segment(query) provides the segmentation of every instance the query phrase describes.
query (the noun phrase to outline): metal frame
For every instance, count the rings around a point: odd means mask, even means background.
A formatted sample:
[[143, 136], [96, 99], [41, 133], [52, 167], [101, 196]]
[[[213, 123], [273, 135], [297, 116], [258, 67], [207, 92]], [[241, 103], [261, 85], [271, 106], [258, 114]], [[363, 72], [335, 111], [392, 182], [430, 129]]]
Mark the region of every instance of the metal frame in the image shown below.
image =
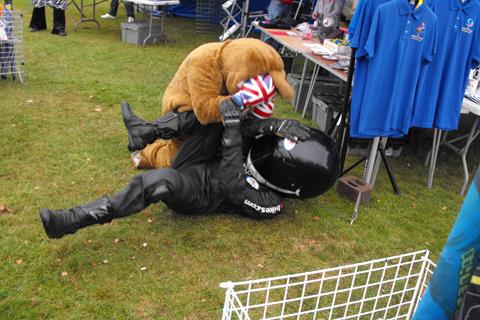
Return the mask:
[[5, 9], [3, 15], [0, 17], [5, 25], [7, 40], [0, 40], [0, 80], [7, 80], [9, 75], [14, 81], [18, 76], [18, 78], [22, 84], [24, 81], [24, 49], [23, 26], [23, 14], [18, 11], [11, 11]]
[[239, 4], [238, 0], [227, 0], [222, 4], [222, 8], [226, 14], [225, 18], [221, 20], [220, 24], [222, 25], [224, 29], [222, 34], [219, 38], [220, 41], [223, 41], [231, 37], [238, 37], [240, 33], [237, 31], [244, 29], [242, 28], [243, 16], [243, 7]]
[[[94, 3], [85, 5], [84, 0], [80, 0], [80, 6], [77, 2], [77, 0], [72, 0], [68, 3], [74, 5], [74, 6], [80, 14], [80, 20], [76, 23], [75, 24], [73, 29], [75, 32], [77, 28], [81, 23], [88, 22], [93, 22], [97, 25], [97, 29], [101, 28], [100, 27], [100, 23], [96, 20], [96, 6], [102, 3], [108, 1], [106, 0], [92, 0], [93, 2]], [[87, 18], [84, 12], [84, 11], [86, 7], [92, 7], [93, 13], [92, 11], [92, 16], [91, 18]]]
[[[178, 0], [124, 0], [130, 2], [131, 2], [137, 5], [143, 5], [147, 7], [143, 12], [144, 20], [149, 22], [149, 32], [147, 36], [142, 43], [145, 47], [149, 40], [155, 37], [165, 37], [164, 28], [164, 22], [166, 14], [165, 7], [172, 5], [177, 5], [181, 2]], [[160, 19], [160, 33], [152, 33], [153, 25], [153, 21], [156, 17], [153, 15], [155, 7], [163, 7], [161, 11]], [[150, 16], [147, 21], [147, 15]]]
[[249, 10], [250, 0], [228, 0], [223, 3], [222, 8], [226, 15], [226, 17], [219, 22], [223, 28], [223, 32], [220, 36], [218, 40], [223, 41], [231, 37], [234, 38], [243, 38], [248, 36], [253, 28], [255, 22], [257, 22], [259, 18], [264, 18], [267, 14], [262, 11], [258, 11], [250, 12]]
[[265, 320], [294, 319], [410, 319], [418, 304], [436, 265], [429, 258], [429, 252], [425, 250], [400, 255], [332, 268], [309, 272], [238, 282], [224, 282], [219, 285], [226, 291], [222, 320], [240, 319], [245, 320], [261, 319]]
[[[448, 140], [447, 137], [448, 132], [438, 129], [434, 129], [433, 142], [432, 147], [427, 156], [425, 164], [426, 165], [430, 163], [428, 180], [427, 184], [429, 189], [432, 188], [437, 159], [440, 145], [445, 145], [461, 157], [464, 174], [464, 180], [460, 191], [460, 195], [464, 194], [468, 185], [469, 177], [469, 172], [466, 157], [470, 147], [473, 142], [480, 134], [480, 129], [479, 125], [480, 115], [475, 115], [476, 117], [472, 126], [468, 134], [464, 135]], [[454, 144], [463, 140], [465, 140], [465, 144], [461, 147], [454, 146], [456, 145]]]

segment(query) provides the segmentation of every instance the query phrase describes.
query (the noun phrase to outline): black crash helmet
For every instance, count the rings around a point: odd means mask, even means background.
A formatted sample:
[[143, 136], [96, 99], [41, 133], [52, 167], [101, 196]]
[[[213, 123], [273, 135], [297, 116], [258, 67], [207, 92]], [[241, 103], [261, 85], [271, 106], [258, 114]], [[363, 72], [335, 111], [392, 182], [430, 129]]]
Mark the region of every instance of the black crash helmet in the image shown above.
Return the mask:
[[298, 198], [311, 198], [321, 195], [334, 185], [340, 174], [340, 158], [332, 139], [324, 133], [311, 127], [311, 136], [309, 140], [293, 142], [289, 140], [273, 136], [262, 136], [253, 143], [248, 155], [247, 166], [252, 176], [260, 183], [289, 197]]

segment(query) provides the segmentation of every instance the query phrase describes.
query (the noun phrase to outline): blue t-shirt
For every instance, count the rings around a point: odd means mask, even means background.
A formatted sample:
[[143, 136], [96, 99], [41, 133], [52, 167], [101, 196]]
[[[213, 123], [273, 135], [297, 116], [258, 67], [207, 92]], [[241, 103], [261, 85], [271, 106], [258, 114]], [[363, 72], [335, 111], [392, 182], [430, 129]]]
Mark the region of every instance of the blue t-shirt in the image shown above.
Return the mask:
[[446, 130], [452, 130], [457, 128], [461, 107], [470, 69], [478, 64], [480, 60], [480, 41], [479, 37], [480, 31], [480, 3], [476, 0], [467, 0], [463, 3], [459, 0], [429, 0], [428, 4], [436, 14], [439, 22], [437, 31], [439, 35], [436, 54], [422, 75], [417, 94], [411, 124], [413, 126], [428, 128], [434, 126]]
[[356, 31], [357, 28], [359, 15], [362, 10], [363, 5], [364, 5], [367, 0], [359, 0], [353, 16], [349, 24], [349, 39], [351, 39]]
[[359, 121], [359, 134], [375, 136], [387, 136], [404, 134], [408, 132], [418, 80], [425, 64], [431, 61], [435, 51], [436, 41], [436, 16], [428, 6], [422, 5], [417, 9], [405, 0], [393, 0], [379, 6], [374, 16], [365, 47], [365, 54], [369, 61], [367, 78]]
[[[358, 132], [358, 123], [360, 115], [368, 71], [368, 65], [369, 61], [366, 57], [365, 47], [374, 15], [378, 6], [390, 0], [364, 0], [360, 2], [355, 11], [354, 17], [349, 27], [349, 39], [351, 47], [357, 49], [356, 54], [356, 61], [354, 79], [354, 84], [352, 90], [352, 97], [350, 117], [350, 136], [356, 138], [369, 138], [373, 136], [369, 135], [363, 135]], [[355, 21], [354, 26], [351, 25]]]

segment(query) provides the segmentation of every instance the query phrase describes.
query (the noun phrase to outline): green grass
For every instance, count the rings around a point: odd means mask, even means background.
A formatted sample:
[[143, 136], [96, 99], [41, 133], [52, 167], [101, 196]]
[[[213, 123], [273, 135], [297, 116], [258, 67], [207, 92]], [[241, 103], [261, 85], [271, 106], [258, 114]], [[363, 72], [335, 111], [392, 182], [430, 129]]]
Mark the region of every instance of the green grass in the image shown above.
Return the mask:
[[[177, 18], [169, 19], [166, 26], [170, 42], [144, 48], [121, 43], [119, 21], [125, 18], [123, 6], [119, 10], [120, 20], [101, 21], [102, 29], [96, 30], [93, 24], [82, 24], [75, 33], [72, 26], [80, 17], [72, 5], [67, 12], [67, 38], [60, 38], [47, 32], [29, 33], [27, 28], [31, 12], [25, 12], [26, 83], [0, 81], [0, 203], [12, 209], [13, 213], [0, 215], [0, 319], [211, 319], [220, 317], [224, 292], [217, 286], [221, 281], [254, 278], [318, 269], [426, 248], [437, 258], [463, 200], [457, 193], [460, 187], [462, 171], [459, 158], [442, 150], [433, 190], [426, 188], [427, 170], [422, 163], [430, 140], [425, 140], [418, 154], [408, 150], [392, 162], [402, 193], [400, 197], [393, 194], [386, 175], [382, 169], [370, 204], [361, 208], [360, 216], [352, 227], [348, 222], [354, 205], [338, 196], [334, 190], [317, 199], [306, 201], [288, 201], [285, 214], [270, 221], [256, 221], [236, 215], [183, 216], [172, 213], [162, 204], [152, 206], [140, 214], [105, 225], [92, 227], [57, 241], [47, 240], [38, 217], [39, 207], [62, 208], [85, 202], [120, 189], [136, 172], [130, 164], [125, 131], [120, 117], [119, 102], [127, 99], [139, 114], [150, 119], [160, 115], [162, 94], [183, 58], [198, 45], [215, 40], [217, 35], [194, 33], [194, 21]], [[285, 102], [278, 102], [277, 115], [298, 117]], [[477, 166], [480, 147], [474, 144], [468, 161]], [[103, 3], [96, 16], [106, 12], [108, 3]], [[17, 8], [24, 9], [26, 1], [15, 1]], [[46, 9], [51, 28], [51, 9]], [[360, 168], [353, 173], [361, 177]]]

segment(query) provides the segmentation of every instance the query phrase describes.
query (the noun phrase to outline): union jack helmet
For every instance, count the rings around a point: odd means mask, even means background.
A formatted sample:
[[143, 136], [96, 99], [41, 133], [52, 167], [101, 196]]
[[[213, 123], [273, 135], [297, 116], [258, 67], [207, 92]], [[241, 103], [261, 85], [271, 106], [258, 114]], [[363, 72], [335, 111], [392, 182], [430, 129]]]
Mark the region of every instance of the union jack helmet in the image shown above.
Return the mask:
[[267, 102], [271, 100], [275, 94], [275, 86], [272, 77], [268, 74], [263, 76], [259, 75], [255, 76], [248, 80], [244, 82], [240, 85], [240, 89], [243, 94], [243, 103], [245, 107], [250, 107], [258, 105]]
[[272, 101], [270, 100], [265, 103], [263, 103], [252, 108], [252, 115], [260, 119], [266, 119], [271, 117], [273, 113], [275, 107]]

